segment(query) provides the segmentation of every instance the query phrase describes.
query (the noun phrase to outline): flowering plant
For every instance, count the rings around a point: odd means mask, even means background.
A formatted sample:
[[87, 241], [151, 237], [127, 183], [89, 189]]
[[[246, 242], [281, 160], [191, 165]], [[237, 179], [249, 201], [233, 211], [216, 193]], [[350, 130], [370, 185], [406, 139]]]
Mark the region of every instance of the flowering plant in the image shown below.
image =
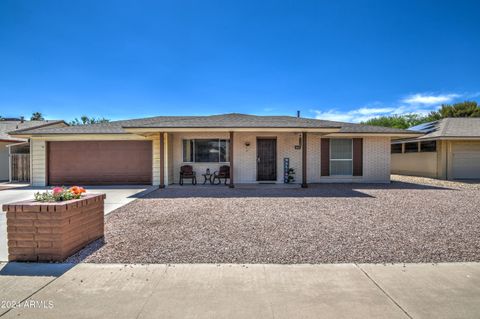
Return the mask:
[[75, 186], [69, 188], [63, 187], [53, 187], [51, 191], [47, 191], [42, 193], [40, 192], [35, 193], [34, 197], [36, 201], [49, 202], [59, 201], [63, 201], [81, 198], [82, 194], [86, 192], [86, 191], [83, 187]]

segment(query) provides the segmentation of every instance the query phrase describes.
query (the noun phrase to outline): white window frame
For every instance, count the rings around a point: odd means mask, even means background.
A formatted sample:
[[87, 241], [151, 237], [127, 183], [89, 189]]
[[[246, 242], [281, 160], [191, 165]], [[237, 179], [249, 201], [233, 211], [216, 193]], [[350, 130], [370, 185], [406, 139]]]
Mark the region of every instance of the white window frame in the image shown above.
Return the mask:
[[[329, 168], [330, 176], [353, 176], [353, 138], [332, 138], [330, 139], [329, 148]], [[332, 141], [334, 140], [350, 140], [351, 142], [351, 159], [332, 159]], [[332, 174], [332, 166], [331, 168], [332, 161], [351, 161], [352, 174]]]
[[[217, 162], [196, 162], [195, 159], [195, 141], [198, 140], [217, 140], [220, 147], [220, 141], [224, 140], [228, 142], [228, 146], [226, 156], [230, 157], [229, 156], [229, 153], [231, 145], [230, 144], [230, 139], [226, 138], [182, 138], [181, 149], [182, 147], [182, 163], [187, 163], [194, 164], [198, 163], [199, 164], [216, 164], [214, 163], [227, 164], [231, 162], [229, 161], [225, 161], [227, 162], [220, 161], [220, 153], [219, 156], [219, 161]], [[184, 161], [185, 157], [184, 141], [187, 141], [185, 140], [192, 141], [194, 143], [192, 151], [192, 157], [193, 161]]]

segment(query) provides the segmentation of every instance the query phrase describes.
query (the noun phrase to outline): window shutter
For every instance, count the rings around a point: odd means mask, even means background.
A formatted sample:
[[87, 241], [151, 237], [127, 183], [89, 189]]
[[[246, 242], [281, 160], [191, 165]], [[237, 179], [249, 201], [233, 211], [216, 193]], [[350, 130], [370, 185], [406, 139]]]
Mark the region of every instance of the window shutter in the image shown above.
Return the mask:
[[354, 138], [353, 141], [353, 176], [363, 176], [363, 139], [361, 138]]
[[326, 138], [321, 138], [321, 176], [329, 176], [330, 174], [330, 139]]

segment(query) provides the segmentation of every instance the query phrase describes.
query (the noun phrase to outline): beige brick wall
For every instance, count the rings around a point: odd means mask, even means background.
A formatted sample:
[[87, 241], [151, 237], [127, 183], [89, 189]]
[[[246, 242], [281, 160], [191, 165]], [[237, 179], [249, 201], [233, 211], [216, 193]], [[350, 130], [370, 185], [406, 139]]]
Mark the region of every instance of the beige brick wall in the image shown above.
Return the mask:
[[[299, 133], [235, 133], [234, 148], [234, 157], [235, 161], [234, 170], [235, 182], [242, 183], [256, 183], [256, 161], [257, 155], [256, 141], [257, 137], [276, 137], [277, 141], [277, 183], [283, 183], [283, 161], [287, 156], [290, 160], [290, 168], [294, 168], [296, 173], [296, 182], [299, 182], [301, 177], [301, 150], [296, 150], [294, 146], [299, 144]], [[245, 146], [246, 141], [250, 143], [249, 147]]]
[[399, 174], [417, 176], [423, 176], [436, 178], [438, 174], [437, 173], [437, 169], [438, 167], [437, 162], [438, 156], [437, 152], [419, 152], [415, 153], [397, 153], [391, 154], [391, 170], [392, 174]]
[[[301, 161], [302, 151], [294, 148], [299, 142], [299, 133], [274, 133], [236, 132], [234, 143], [234, 156], [235, 160], [234, 175], [236, 183], [256, 183], [256, 137], [277, 137], [277, 183], [283, 183], [283, 158], [290, 157], [290, 167], [296, 170], [296, 183], [300, 183], [302, 174], [301, 167]], [[320, 142], [321, 138], [320, 134], [309, 133], [307, 140], [307, 183], [334, 182], [390, 182], [390, 137], [364, 137], [364, 177], [320, 177]], [[182, 163], [182, 139], [203, 138], [217, 138], [228, 139], [230, 135], [226, 132], [222, 133], [172, 133], [166, 134], [165, 145], [165, 180], [166, 184], [178, 183], [180, 167], [186, 163]], [[46, 186], [45, 141], [33, 139], [31, 143], [31, 154], [32, 186]], [[159, 141], [159, 135], [147, 138], [152, 139], [153, 147], [153, 184], [158, 185], [160, 180]], [[202, 182], [201, 174], [209, 167], [212, 172], [218, 170], [220, 166], [228, 163], [189, 163], [194, 167], [199, 177], [199, 182]], [[146, 139], [136, 136], [132, 135], [131, 139]], [[245, 142], [250, 142], [250, 146], [246, 147]]]
[[367, 182], [390, 182], [390, 167], [391, 159], [390, 157], [391, 139], [387, 137], [368, 137], [364, 139], [364, 147], [363, 158], [364, 164], [363, 175], [363, 180]]
[[160, 134], [155, 134], [152, 138], [152, 185], [157, 185], [157, 187], [160, 183]]
[[[156, 185], [156, 186], [160, 185], [160, 133], [152, 136], [152, 150], [153, 162], [152, 160], [153, 165], [152, 170], [152, 185]], [[169, 157], [169, 149], [172, 147], [168, 145], [170, 144], [168, 134], [164, 133], [164, 152], [165, 156], [164, 163], [164, 181], [165, 185], [171, 184], [171, 177], [170, 173], [171, 171], [170, 166], [171, 160], [171, 154]]]
[[165, 183], [166, 185], [171, 184], [174, 182], [174, 175], [173, 154], [173, 135], [169, 133], [170, 134], [166, 134], [167, 136], [167, 140], [166, 138], [167, 143], [166, 148], [166, 161], [167, 179]]
[[[320, 160], [321, 156], [320, 151], [320, 146], [321, 136], [318, 134], [307, 134], [307, 183], [317, 183], [321, 182], [321, 171]], [[301, 171], [299, 171], [298, 176], [298, 181], [301, 182]]]
[[307, 178], [309, 183], [335, 183], [339, 182], [354, 183], [370, 182], [381, 183], [390, 183], [390, 137], [363, 137], [363, 176], [320, 176], [320, 142], [321, 138], [317, 136], [310, 137], [310, 134], [307, 140], [308, 146], [307, 151], [311, 153], [308, 157], [307, 170], [308, 174]]
[[[301, 167], [301, 150], [294, 149], [299, 142], [299, 133], [258, 133], [236, 132], [234, 142], [234, 173], [235, 183], [256, 183], [256, 137], [277, 137], [277, 183], [283, 183], [283, 159], [286, 157], [290, 158], [290, 167], [296, 170], [296, 183], [300, 183], [302, 174]], [[334, 182], [390, 182], [390, 137], [364, 137], [364, 175], [360, 177], [337, 177], [333, 176], [325, 177], [320, 177], [320, 142], [321, 138], [320, 134], [309, 133], [307, 139], [307, 183]], [[187, 164], [192, 165], [199, 176], [208, 168], [212, 171], [217, 170], [219, 166], [226, 163], [182, 163], [182, 139], [205, 138], [229, 138], [228, 133], [174, 133], [173, 138], [173, 159], [174, 183], [178, 183], [180, 166]], [[245, 146], [248, 141], [250, 146]], [[201, 177], [198, 182], [202, 182]]]
[[32, 139], [30, 144], [31, 162], [31, 186], [46, 186], [46, 142], [43, 140], [36, 140]]

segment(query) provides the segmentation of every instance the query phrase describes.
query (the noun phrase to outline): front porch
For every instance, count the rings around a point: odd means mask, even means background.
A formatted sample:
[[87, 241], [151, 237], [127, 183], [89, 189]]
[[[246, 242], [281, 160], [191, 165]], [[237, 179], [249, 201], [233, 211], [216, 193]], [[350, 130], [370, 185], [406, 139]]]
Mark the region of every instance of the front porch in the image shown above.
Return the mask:
[[[309, 182], [307, 178], [310, 174], [311, 181], [318, 181], [320, 170], [318, 165], [312, 166], [309, 171], [307, 164], [309, 160], [319, 162], [319, 151], [321, 133], [313, 133], [299, 132], [167, 132], [155, 134], [153, 153], [154, 181], [160, 188], [175, 186], [179, 186], [181, 168], [186, 165], [191, 166], [195, 172], [197, 181], [196, 188], [204, 184], [204, 174], [208, 171], [212, 175], [220, 170], [220, 166], [228, 166], [230, 174], [226, 184], [232, 188], [239, 185], [247, 187], [252, 185], [263, 184], [287, 185], [307, 187]], [[191, 184], [191, 180], [184, 180], [184, 187]], [[213, 187], [207, 179], [206, 186]], [[312, 154], [307, 153], [308, 149], [312, 150]], [[309, 148], [309, 139], [313, 139]], [[154, 178], [157, 172], [158, 179]], [[221, 185], [225, 185], [223, 179]]]

